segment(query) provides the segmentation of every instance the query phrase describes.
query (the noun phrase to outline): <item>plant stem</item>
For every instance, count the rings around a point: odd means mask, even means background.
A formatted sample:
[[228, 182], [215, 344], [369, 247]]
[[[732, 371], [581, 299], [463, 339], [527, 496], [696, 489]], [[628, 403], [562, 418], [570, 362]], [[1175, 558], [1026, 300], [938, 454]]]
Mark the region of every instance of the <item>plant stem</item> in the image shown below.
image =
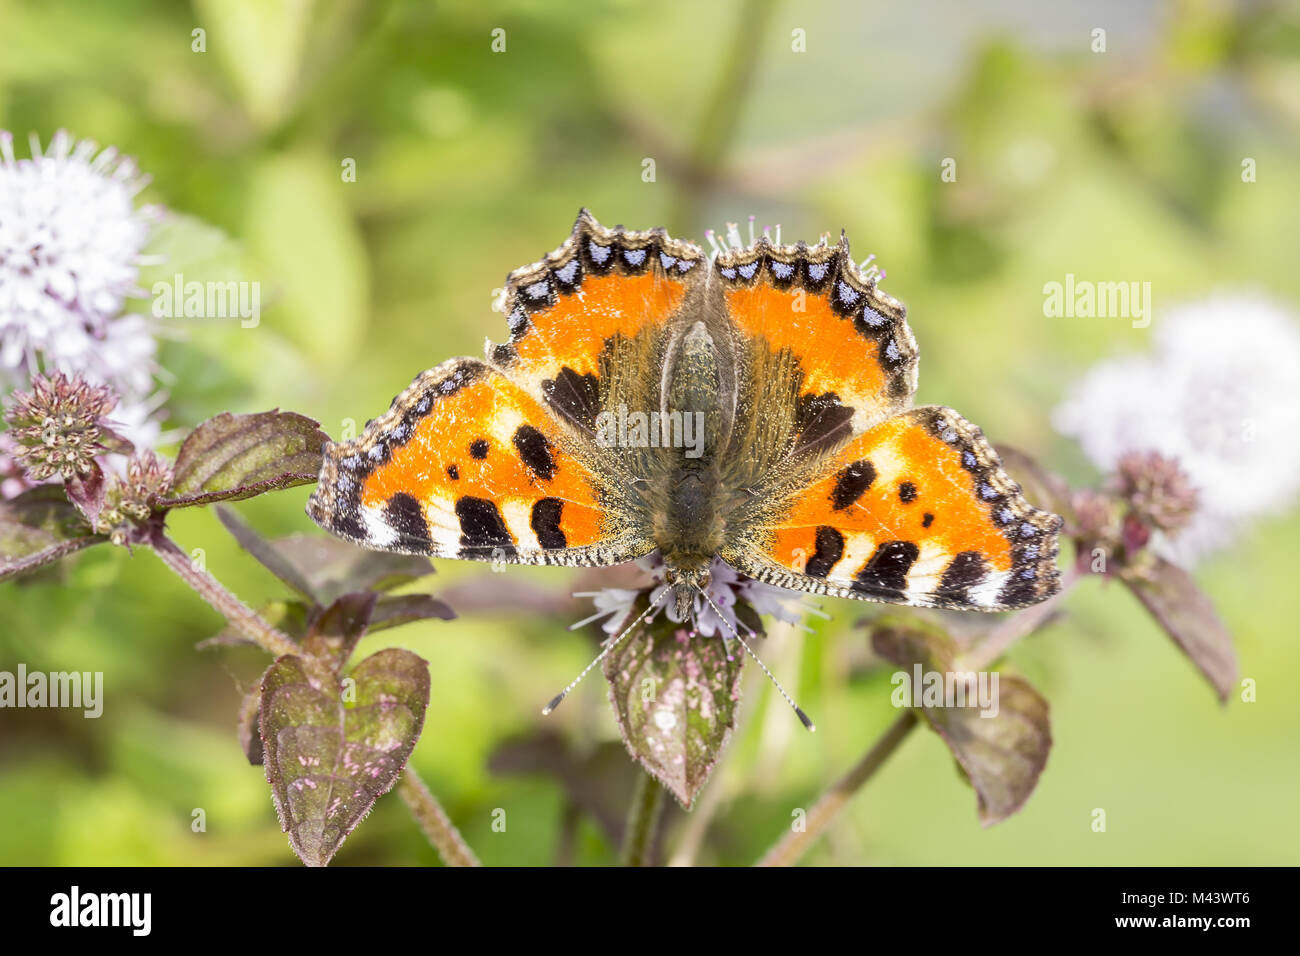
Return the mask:
[[909, 710], [900, 715], [855, 765], [822, 796], [808, 813], [803, 831], [790, 831], [756, 864], [767, 867], [792, 865], [805, 853], [859, 788], [866, 783], [918, 723], [916, 712]]
[[482, 865], [448, 817], [440, 804], [409, 764], [401, 775], [396, 789], [416, 820], [425, 836], [438, 853], [445, 866], [477, 867]]
[[664, 789], [648, 772], [640, 775], [628, 817], [621, 856], [622, 866], [639, 867], [651, 865], [651, 857], [655, 835], [662, 809]]
[[275, 628], [228, 590], [204, 568], [196, 566], [192, 558], [159, 528], [154, 531], [149, 542], [160, 559], [240, 632], [275, 657], [302, 654], [302, 649], [284, 633]]
[[[223, 616], [231, 626], [275, 657], [303, 654], [303, 649], [287, 635], [270, 624], [227, 589], [204, 568], [196, 566], [191, 557], [157, 526], [148, 541], [160, 559]], [[481, 865], [432, 794], [408, 764], [400, 779], [396, 789], [416, 819], [426, 837], [447, 866], [477, 866]]]
[[[787, 833], [758, 861], [757, 866], [789, 866], [798, 861], [821, 835], [850, 799], [874, 774], [919, 722], [916, 710], [909, 710], [899, 716], [863, 756], [858, 763], [826, 791], [808, 813], [804, 831]], [[958, 670], [979, 670], [995, 662], [1015, 643], [1037, 629], [1054, 616], [1061, 601], [1083, 576], [1078, 564], [1072, 564], [1063, 575], [1060, 590], [1051, 598], [1004, 619], [977, 645], [957, 660], [953, 667]]]
[[701, 116], [689, 154], [689, 167], [695, 174], [681, 182], [670, 223], [673, 229], [687, 230], [703, 193], [719, 174], [723, 158], [734, 136], [753, 76], [760, 59], [758, 52], [776, 6], [775, 0], [746, 0], [740, 11], [722, 67]]

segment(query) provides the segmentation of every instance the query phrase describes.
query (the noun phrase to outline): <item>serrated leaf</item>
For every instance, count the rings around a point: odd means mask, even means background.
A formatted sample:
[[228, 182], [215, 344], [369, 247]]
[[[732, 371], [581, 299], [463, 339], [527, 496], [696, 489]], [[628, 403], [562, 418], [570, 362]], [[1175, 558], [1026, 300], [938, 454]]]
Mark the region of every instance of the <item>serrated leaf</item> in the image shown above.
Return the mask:
[[289, 834], [291, 847], [307, 866], [324, 866], [381, 795], [394, 785], [418, 739], [429, 700], [430, 683], [427, 662], [408, 651], [393, 648], [381, 651], [364, 660], [350, 674], [355, 701], [345, 705], [343, 685], [323, 666], [296, 656], [281, 657], [269, 668], [262, 680], [261, 724], [266, 773], [283, 830]]
[[222, 413], [201, 424], [186, 438], [178, 453], [171, 496], [158, 502], [161, 508], [181, 507], [248, 498], [270, 491], [316, 481], [319, 474], [322, 446], [329, 439], [313, 420], [296, 413], [273, 411], [241, 415]]
[[329, 662], [337, 670], [345, 665], [356, 645], [367, 631], [378, 595], [373, 592], [363, 591], [346, 594], [335, 600], [316, 617], [302, 641], [304, 651], [317, 659]]
[[360, 590], [384, 591], [406, 584], [433, 573], [434, 569], [428, 557], [370, 551], [333, 537], [299, 534], [277, 539], [273, 545], [300, 573], [319, 603], [328, 604], [347, 593]]
[[105, 536], [95, 534], [73, 504], [68, 500], [61, 487], [56, 485], [42, 485], [23, 492], [8, 501], [0, 501], [0, 580], [11, 578], [43, 566], [84, 548], [108, 540]]
[[[620, 731], [630, 754], [686, 807], [690, 807], [710, 775], [733, 729], [739, 702], [743, 655], [736, 654], [729, 661], [723, 640], [688, 636], [688, 631], [661, 613], [651, 625], [629, 638], [607, 656], [603, 666]], [[633, 611], [638, 614], [645, 604], [644, 598]]]
[[978, 683], [961, 688], [969, 705], [957, 706], [941, 691], [959, 664], [955, 644], [941, 629], [885, 619], [872, 630], [872, 644], [877, 654], [904, 669], [911, 704], [921, 711], [930, 727], [942, 738], [977, 794], [979, 819], [984, 826], [996, 824], [1019, 810], [1035, 789], [1051, 748], [1049, 704], [1025, 678], [1000, 672], [989, 673], [985, 687], [991, 693], [987, 709], [978, 706]]
[[1153, 556], [1152, 562], [1135, 572], [1122, 574], [1122, 578], [1150, 613], [1211, 684], [1221, 701], [1225, 701], [1238, 680], [1238, 663], [1230, 634], [1210, 600], [1186, 571], [1165, 559]]

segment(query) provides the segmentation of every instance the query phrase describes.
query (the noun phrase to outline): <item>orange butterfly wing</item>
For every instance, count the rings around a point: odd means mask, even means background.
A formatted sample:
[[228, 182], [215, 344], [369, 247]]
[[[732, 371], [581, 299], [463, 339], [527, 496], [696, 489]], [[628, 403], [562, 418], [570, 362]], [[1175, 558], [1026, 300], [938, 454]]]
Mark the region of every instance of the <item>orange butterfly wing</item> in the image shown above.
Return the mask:
[[920, 407], [890, 418], [846, 444], [824, 464], [820, 480], [798, 490], [787, 508], [755, 526], [750, 535], [721, 555], [736, 569], [759, 580], [784, 587], [843, 597], [955, 609], [1002, 610], [1036, 603], [1059, 590], [1056, 551], [1060, 517], [1031, 507], [979, 430], [948, 408]]
[[562, 424], [536, 399], [483, 361], [457, 358], [419, 376], [356, 441], [328, 445], [320, 482], [308, 505], [308, 514], [327, 530], [369, 548], [468, 559], [561, 564], [616, 563], [645, 552], [633, 530], [618, 524], [600, 502], [599, 485], [582, 459], [569, 452]]
[[[796, 405], [791, 432], [777, 448], [764, 448], [753, 437], [767, 434], [762, 427], [744, 432], [763, 458], [761, 473], [742, 489], [752, 496], [733, 515], [734, 532], [719, 555], [739, 572], [778, 586], [836, 596], [921, 606], [997, 610], [1036, 603], [1059, 589], [1056, 561], [1060, 518], [1029, 506], [979, 429], [946, 407], [909, 408], [917, 380], [918, 351], [902, 305], [877, 288], [874, 275], [861, 273], [849, 257], [848, 244], [777, 246], [763, 240], [746, 249], [727, 251], [715, 260], [730, 318], [756, 370], [752, 377], [771, 382], [774, 368], [787, 378], [776, 398]], [[757, 401], [755, 415], [776, 417], [778, 407]]]
[[539, 262], [509, 274], [504, 302], [511, 334], [508, 343], [488, 346], [488, 362], [460, 357], [422, 374], [355, 441], [327, 446], [320, 481], [308, 504], [308, 514], [325, 529], [369, 548], [468, 559], [544, 564], [614, 564], [632, 560], [653, 550], [644, 516], [624, 506], [627, 483], [617, 458], [596, 448], [588, 436], [603, 396], [601, 373], [608, 370], [611, 349], [644, 333], [662, 332], [681, 308], [691, 284], [706, 271], [698, 248], [670, 239], [662, 231], [636, 232], [604, 228], [583, 210], [566, 242]]

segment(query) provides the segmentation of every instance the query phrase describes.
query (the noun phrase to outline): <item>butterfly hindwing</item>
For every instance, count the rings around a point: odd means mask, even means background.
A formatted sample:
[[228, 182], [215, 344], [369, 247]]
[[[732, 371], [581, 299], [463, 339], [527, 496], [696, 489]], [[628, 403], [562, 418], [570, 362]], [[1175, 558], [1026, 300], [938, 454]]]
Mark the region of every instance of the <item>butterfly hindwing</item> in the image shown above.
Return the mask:
[[1002, 610], [1037, 603], [1059, 588], [1056, 560], [1059, 517], [1031, 507], [978, 429], [949, 409], [931, 406], [913, 409], [885, 420], [847, 443], [821, 465], [817, 477], [791, 488], [753, 515], [744, 531], [720, 555], [739, 572], [774, 585], [836, 596], [914, 605], [961, 609]]
[[601, 502], [601, 480], [593, 474], [567, 429], [544, 405], [498, 370], [479, 360], [459, 357], [422, 374], [355, 441], [327, 445], [320, 482], [307, 507], [312, 518], [329, 531], [369, 548], [456, 558], [542, 564], [612, 564], [632, 560], [653, 547]]

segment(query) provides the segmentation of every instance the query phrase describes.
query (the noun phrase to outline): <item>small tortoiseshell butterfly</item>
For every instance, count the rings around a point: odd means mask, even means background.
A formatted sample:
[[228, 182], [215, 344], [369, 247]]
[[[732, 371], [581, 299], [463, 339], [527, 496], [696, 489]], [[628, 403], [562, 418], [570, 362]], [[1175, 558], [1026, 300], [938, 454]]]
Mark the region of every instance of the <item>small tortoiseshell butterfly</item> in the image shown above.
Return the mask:
[[422, 374], [354, 441], [330, 445], [307, 513], [325, 529], [368, 548], [452, 558], [560, 565], [615, 565], [660, 551], [680, 609], [706, 585], [715, 556], [750, 578], [798, 591], [917, 606], [995, 611], [1031, 605], [1057, 592], [1057, 516], [1031, 507], [979, 429], [945, 406], [912, 407], [919, 353], [902, 306], [850, 260], [848, 242], [784, 245], [763, 238], [710, 256], [660, 229], [641, 232], [604, 228], [584, 209], [567, 241], [543, 260], [508, 275], [504, 303], [511, 339], [488, 347], [485, 359], [454, 358]]

